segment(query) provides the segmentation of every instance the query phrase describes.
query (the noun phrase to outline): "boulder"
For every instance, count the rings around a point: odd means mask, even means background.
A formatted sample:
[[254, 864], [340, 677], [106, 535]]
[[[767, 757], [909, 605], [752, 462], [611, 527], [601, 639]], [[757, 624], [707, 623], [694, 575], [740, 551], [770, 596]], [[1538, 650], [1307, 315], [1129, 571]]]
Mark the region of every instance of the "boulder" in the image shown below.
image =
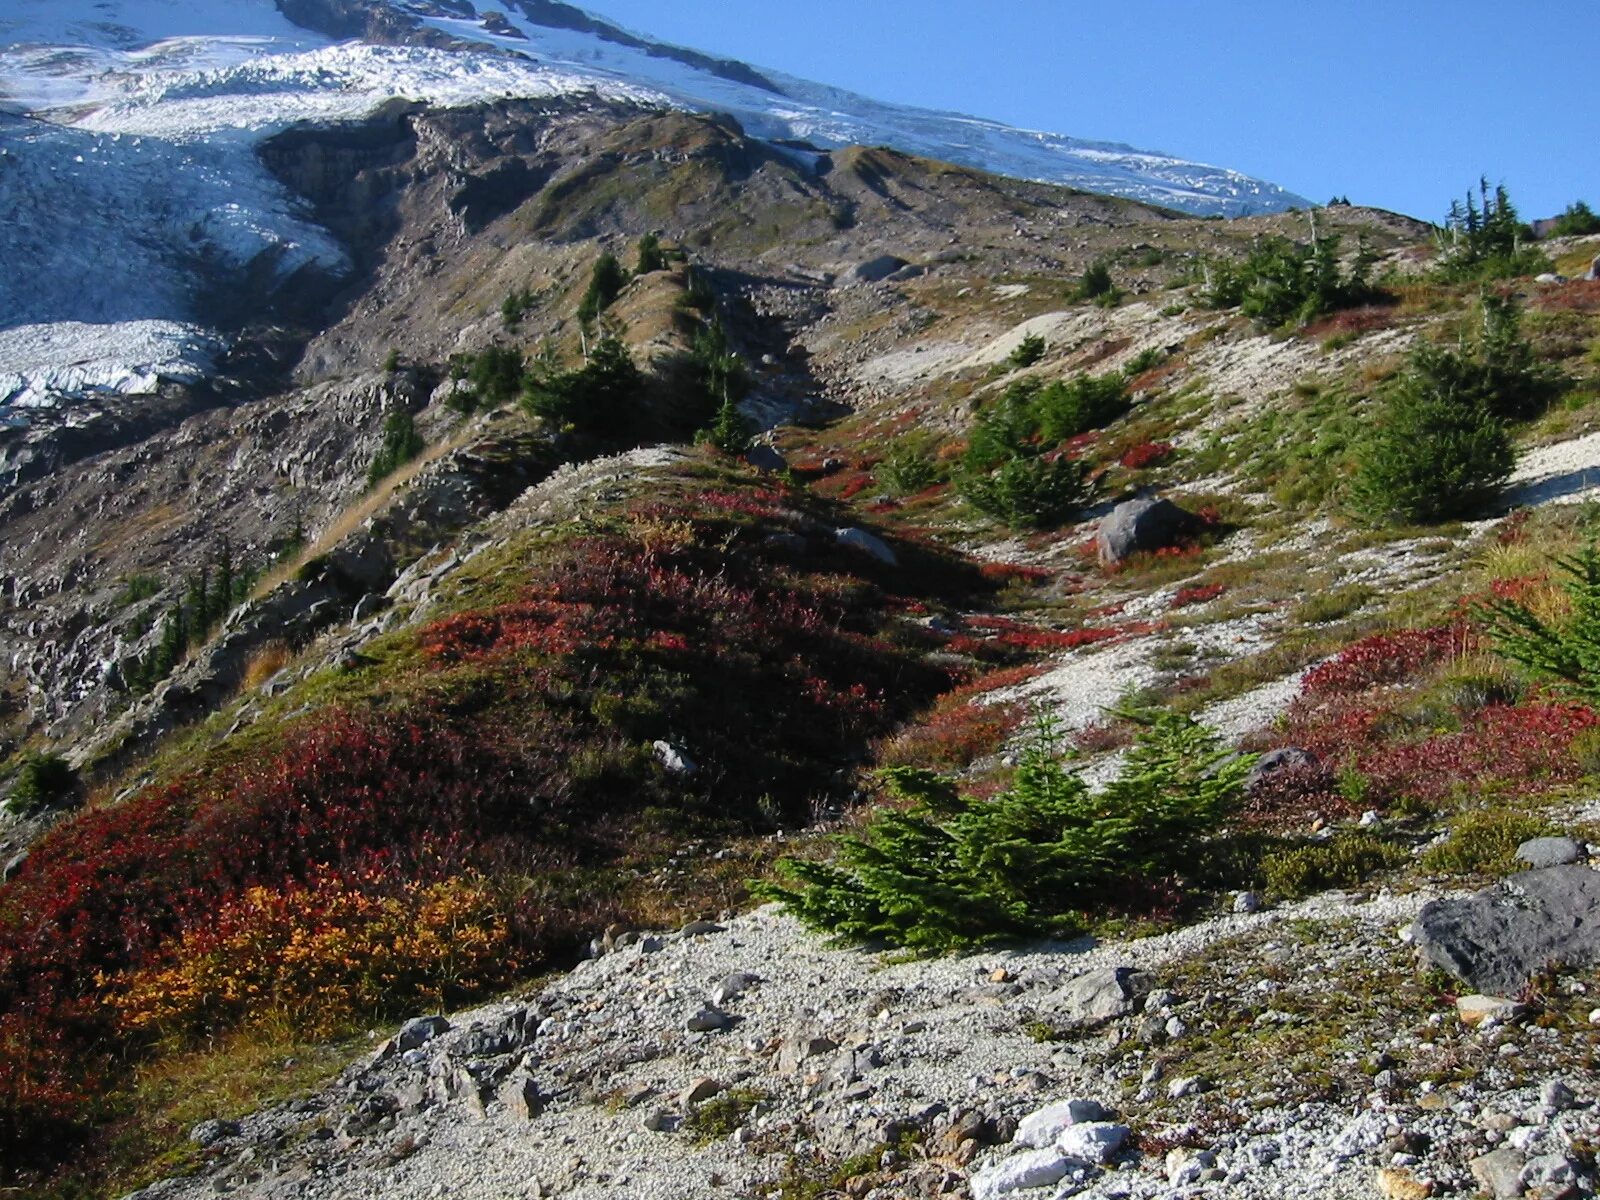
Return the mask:
[[898, 559], [893, 549], [879, 537], [859, 528], [850, 527], [837, 529], [834, 534], [838, 544], [860, 551], [892, 567], [898, 565]]
[[402, 1051], [414, 1049], [450, 1030], [451, 1026], [444, 1017], [435, 1015], [414, 1018], [406, 1022], [397, 1036], [397, 1048]]
[[1504, 1024], [1516, 1020], [1524, 1012], [1523, 1007], [1514, 1001], [1500, 997], [1471, 994], [1458, 997], [1456, 1003], [1458, 1015], [1463, 1024], [1473, 1028], [1490, 1020]]
[[1483, 1191], [1496, 1200], [1512, 1200], [1523, 1195], [1525, 1189], [1521, 1179], [1524, 1161], [1521, 1155], [1509, 1148], [1502, 1148], [1470, 1160], [1469, 1166], [1473, 1177]]
[[519, 1071], [503, 1083], [497, 1095], [508, 1111], [516, 1118], [526, 1121], [531, 1120], [543, 1112], [545, 1105], [545, 1100], [535, 1080], [525, 1072]]
[[849, 280], [859, 283], [875, 283], [885, 280], [909, 264], [904, 259], [891, 255], [882, 255], [859, 264], [849, 272]]
[[746, 463], [762, 472], [779, 472], [785, 470], [788, 465], [784, 456], [772, 446], [764, 444], [758, 444], [751, 447], [744, 456]]
[[699, 765], [680, 748], [664, 740], [657, 740], [652, 743], [652, 751], [656, 760], [668, 774], [687, 776], [697, 773]]
[[1086, 1099], [1070, 1099], [1054, 1103], [1027, 1115], [1019, 1123], [1014, 1139], [1019, 1144], [1038, 1149], [1049, 1147], [1071, 1126], [1103, 1120], [1107, 1114], [1098, 1102]]
[[1130, 967], [1123, 966], [1096, 970], [1078, 976], [1044, 998], [1043, 1005], [1055, 1019], [1082, 1026], [1093, 1026], [1132, 1013], [1150, 990], [1150, 981], [1148, 976]]
[[1300, 747], [1290, 746], [1268, 751], [1260, 756], [1247, 774], [1245, 783], [1247, 790], [1253, 792], [1263, 784], [1282, 772], [1294, 770], [1314, 770], [1321, 762], [1313, 752]]
[[706, 1005], [686, 1020], [686, 1029], [691, 1032], [704, 1033], [720, 1032], [732, 1028], [736, 1022], [736, 1018], [714, 1006]]
[[1587, 849], [1583, 843], [1569, 837], [1539, 837], [1523, 842], [1515, 852], [1516, 859], [1535, 869], [1563, 866], [1583, 862], [1587, 857]]
[[978, 1173], [971, 1178], [970, 1189], [973, 1200], [992, 1200], [996, 1197], [1023, 1190], [1046, 1187], [1061, 1181], [1073, 1167], [1073, 1161], [1055, 1149], [1043, 1149], [1014, 1155]]
[[1153, 552], [1173, 545], [1199, 528], [1199, 519], [1164, 497], [1144, 497], [1123, 502], [1102, 520], [1097, 535], [1097, 549], [1102, 565], [1116, 565], [1136, 553]]
[[1595, 281], [1600, 280], [1600, 256], [1596, 256], [1583, 278], [1589, 281]]
[[1535, 973], [1555, 961], [1577, 969], [1600, 963], [1600, 873], [1579, 864], [1523, 872], [1465, 899], [1433, 901], [1423, 907], [1414, 925], [1414, 942], [1424, 959], [1467, 983], [1478, 992], [1496, 996], [1515, 996]]
[[1102, 1165], [1114, 1158], [1132, 1134], [1128, 1126], [1112, 1122], [1096, 1121], [1071, 1126], [1061, 1132], [1056, 1143], [1057, 1149], [1073, 1160], [1094, 1165]]

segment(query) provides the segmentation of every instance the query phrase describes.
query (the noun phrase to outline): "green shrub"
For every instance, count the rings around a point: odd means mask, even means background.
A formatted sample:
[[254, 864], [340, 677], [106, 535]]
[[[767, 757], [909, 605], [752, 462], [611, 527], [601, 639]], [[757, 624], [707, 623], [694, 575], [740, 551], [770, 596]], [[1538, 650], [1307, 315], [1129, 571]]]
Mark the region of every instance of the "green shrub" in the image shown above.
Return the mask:
[[502, 347], [495, 344], [488, 347], [478, 355], [468, 375], [468, 379], [476, 392], [483, 400], [493, 404], [503, 404], [513, 401], [522, 390], [525, 376], [525, 360], [522, 351], [515, 347]]
[[581, 431], [614, 434], [631, 427], [643, 379], [625, 345], [617, 338], [607, 337], [596, 343], [586, 364], [575, 370], [555, 373], [528, 381], [522, 400], [530, 412], [562, 425], [571, 425]]
[[1093, 494], [1087, 463], [1061, 455], [1053, 458], [1035, 457], [1016, 457], [989, 471], [963, 473], [959, 479], [959, 491], [964, 499], [982, 512], [1000, 519], [1015, 527], [1046, 528], [1061, 524], [1089, 501]]
[[641, 238], [638, 244], [638, 260], [635, 274], [642, 275], [665, 269], [668, 264], [666, 255], [656, 234], [648, 233]]
[[1526, 813], [1502, 810], [1491, 810], [1466, 813], [1453, 824], [1448, 839], [1430, 848], [1423, 857], [1423, 864], [1428, 870], [1455, 874], [1506, 874], [1516, 868], [1515, 851], [1522, 842], [1551, 833], [1550, 824]]
[[726, 1138], [746, 1123], [749, 1118], [771, 1100], [768, 1094], [753, 1087], [737, 1087], [721, 1093], [692, 1107], [684, 1118], [682, 1129], [693, 1143], [703, 1145]]
[[124, 590], [118, 602], [125, 606], [134, 604], [158, 595], [161, 590], [161, 582], [157, 577], [147, 574], [133, 574], [124, 579]]
[[1045, 442], [1058, 442], [1105, 426], [1128, 411], [1127, 378], [1118, 372], [1097, 377], [1079, 375], [1069, 381], [1056, 381], [1037, 390], [1032, 401], [1038, 433]]
[[1108, 306], [1120, 298], [1108, 265], [1104, 262], [1098, 261], [1086, 268], [1075, 291], [1076, 298], [1081, 300], [1106, 302]]
[[1004, 938], [1037, 936], [1084, 928], [1086, 916], [1189, 869], [1197, 847], [1240, 802], [1252, 757], [1232, 757], [1209, 731], [1183, 715], [1164, 714], [1154, 718], [1130, 751], [1120, 777], [1097, 794], [1055, 757], [1052, 739], [1044, 732], [1023, 755], [1010, 789], [989, 800], [961, 795], [949, 779], [911, 767], [885, 772], [891, 786], [911, 807], [879, 813], [860, 835], [841, 839], [836, 863], [784, 859], [781, 870], [797, 886], [759, 885], [760, 894], [779, 901], [808, 926], [853, 941], [880, 941], [922, 952], [940, 952]]
[[1020, 343], [1012, 351], [1006, 361], [1010, 367], [1019, 369], [1033, 365], [1042, 359], [1047, 349], [1047, 343], [1042, 336], [1035, 334], [1024, 335]]
[[1407, 852], [1368, 833], [1341, 832], [1325, 842], [1307, 844], [1267, 854], [1262, 860], [1261, 869], [1267, 892], [1275, 898], [1292, 899], [1329, 889], [1355, 886], [1376, 872], [1397, 866], [1407, 859]]
[[415, 427], [413, 415], [407, 410], [401, 409], [390, 413], [385, 421], [381, 444], [369, 467], [366, 486], [371, 487], [419, 454], [426, 444]]
[[1554, 681], [1564, 691], [1588, 703], [1600, 702], [1600, 549], [1593, 542], [1571, 557], [1557, 557], [1554, 562], [1560, 585], [1570, 604], [1565, 616], [1548, 621], [1517, 600], [1498, 599], [1487, 605], [1491, 638], [1496, 652]]
[[1462, 354], [1426, 346], [1413, 353], [1410, 367], [1387, 392], [1373, 435], [1357, 448], [1357, 469], [1350, 496], [1356, 511], [1378, 523], [1431, 522], [1473, 513], [1492, 497], [1512, 470], [1513, 452], [1507, 431], [1483, 398], [1480, 371]]
[[61, 756], [48, 753], [28, 755], [18, 772], [15, 783], [6, 801], [7, 808], [20, 815], [29, 815], [50, 807], [58, 807], [73, 797], [79, 788], [79, 778], [75, 769]]
[[517, 326], [534, 306], [535, 298], [532, 292], [526, 289], [513, 289], [502, 302], [501, 313], [503, 323], [508, 329]]
[[919, 492], [939, 481], [940, 471], [937, 463], [922, 449], [901, 443], [893, 448], [877, 469], [878, 478], [897, 495], [904, 496]]
[[1263, 326], [1275, 327], [1287, 324], [1303, 324], [1322, 314], [1371, 302], [1378, 295], [1368, 278], [1373, 259], [1363, 246], [1348, 272], [1342, 271], [1339, 261], [1340, 237], [1326, 235], [1313, 246], [1301, 245], [1280, 237], [1264, 237], [1257, 242], [1242, 262], [1218, 261], [1207, 264], [1201, 299], [1211, 308], [1237, 308]]

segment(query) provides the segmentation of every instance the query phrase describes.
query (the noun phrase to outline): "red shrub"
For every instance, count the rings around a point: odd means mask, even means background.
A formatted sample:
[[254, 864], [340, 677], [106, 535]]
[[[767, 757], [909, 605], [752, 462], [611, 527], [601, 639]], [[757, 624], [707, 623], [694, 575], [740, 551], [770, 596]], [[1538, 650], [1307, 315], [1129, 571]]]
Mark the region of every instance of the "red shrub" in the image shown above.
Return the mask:
[[898, 734], [883, 750], [881, 756], [888, 763], [939, 770], [957, 770], [965, 768], [984, 756], [998, 752], [1026, 718], [1026, 708], [1019, 704], [996, 704], [958, 698], [953, 694], [943, 698], [928, 717]]
[[986, 562], [980, 565], [980, 573], [985, 580], [996, 583], [1005, 584], [1013, 582], [1020, 582], [1032, 585], [1042, 584], [1052, 579], [1052, 571], [1041, 568], [1002, 562]]
[[1461, 785], [1481, 785], [1494, 781], [1517, 784], [1525, 793], [1538, 786], [1549, 786], [1575, 779], [1582, 774], [1569, 750], [1575, 735], [1600, 723], [1600, 717], [1586, 707], [1569, 703], [1537, 704], [1494, 706], [1480, 711], [1467, 729], [1379, 749], [1361, 758], [1358, 765], [1379, 798], [1391, 799], [1403, 796], [1427, 803], [1439, 802]]
[[1421, 630], [1407, 630], [1369, 637], [1348, 647], [1333, 658], [1309, 671], [1302, 682], [1301, 694], [1308, 697], [1363, 691], [1376, 685], [1401, 682], [1433, 664], [1463, 655], [1476, 645], [1475, 635], [1460, 623]]
[[1390, 327], [1394, 320], [1391, 308], [1375, 306], [1366, 306], [1337, 312], [1312, 323], [1301, 330], [1301, 335], [1309, 339], [1320, 340], [1339, 335], [1360, 334]]
[[1118, 461], [1125, 468], [1132, 470], [1146, 469], [1160, 464], [1168, 460], [1174, 452], [1174, 446], [1166, 442], [1143, 442], [1127, 450]]
[[1222, 595], [1227, 589], [1225, 584], [1218, 583], [1209, 585], [1197, 585], [1180, 588], [1171, 601], [1171, 608], [1179, 608], [1206, 603]]
[[1541, 312], [1572, 311], [1588, 313], [1600, 312], [1600, 280], [1573, 280], [1562, 285], [1541, 291], [1531, 300], [1531, 306]]

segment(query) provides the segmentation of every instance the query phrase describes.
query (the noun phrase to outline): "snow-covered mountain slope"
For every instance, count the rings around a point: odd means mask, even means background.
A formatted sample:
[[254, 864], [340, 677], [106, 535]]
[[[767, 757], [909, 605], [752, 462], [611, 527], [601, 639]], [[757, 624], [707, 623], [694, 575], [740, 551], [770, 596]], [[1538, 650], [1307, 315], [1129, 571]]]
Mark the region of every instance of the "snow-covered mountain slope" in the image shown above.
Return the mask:
[[[655, 43], [553, 0], [513, 0], [509, 12], [481, 13], [465, 0], [8, 0], [0, 13], [0, 259], [9, 265], [0, 285], [0, 350], [0, 404], [39, 406], [90, 390], [144, 390], [163, 375], [191, 378], [210, 357], [193, 347], [223, 341], [206, 323], [201, 297], [223, 277], [285, 280], [304, 267], [338, 273], [344, 253], [263, 167], [254, 151], [263, 139], [298, 122], [332, 122], [363, 117], [394, 96], [449, 106], [499, 98], [594, 94], [613, 100], [730, 112], [758, 137], [804, 140], [823, 147], [877, 143], [995, 171], [1207, 213], [1233, 214], [1284, 208], [1300, 199], [1240, 174], [1113, 145], [1017, 130], [969, 117], [892, 106], [809, 82]], [[118, 360], [119, 328], [130, 352]]]
[[[767, 85], [758, 87], [724, 66], [721, 72], [681, 61], [672, 48], [597, 22], [595, 33], [553, 23], [561, 20], [582, 24], [571, 7], [542, 0], [508, 0], [509, 12], [488, 21], [444, 15], [420, 16], [421, 23], [466, 41], [479, 41], [508, 51], [530, 53], [544, 62], [649, 85], [690, 107], [730, 112], [756, 137], [803, 140], [828, 148], [854, 144], [880, 145], [997, 173], [1131, 198], [1199, 214], [1245, 215], [1307, 204], [1303, 198], [1240, 173], [1112, 143], [1020, 129], [966, 115], [882, 103], [865, 96], [775, 72], [744, 68]], [[401, 4], [415, 11], [434, 6]]]

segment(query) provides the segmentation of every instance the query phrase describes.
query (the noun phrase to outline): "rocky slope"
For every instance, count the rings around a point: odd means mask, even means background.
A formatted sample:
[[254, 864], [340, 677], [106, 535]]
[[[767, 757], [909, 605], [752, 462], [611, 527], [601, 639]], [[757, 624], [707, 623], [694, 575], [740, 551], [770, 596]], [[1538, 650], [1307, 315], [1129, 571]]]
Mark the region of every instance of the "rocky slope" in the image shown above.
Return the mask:
[[[1478, 971], [1505, 947], [1434, 954], [1425, 906], [1491, 885], [1535, 834], [1594, 839], [1592, 714], [1499, 661], [1468, 613], [1486, 596], [1555, 594], [1546, 560], [1585, 537], [1596, 464], [1596, 305], [1588, 282], [1518, 279], [1532, 353], [1566, 379], [1559, 403], [1516, 426], [1521, 467], [1482, 519], [1427, 528], [1370, 528], [1345, 506], [1353, 445], [1412, 346], [1473, 336], [1477, 289], [1430, 278], [1424, 228], [1394, 215], [1344, 208], [1218, 222], [874, 148], [794, 153], [720, 118], [651, 107], [621, 93], [440, 107], [411, 102], [265, 139], [258, 170], [341, 264], [220, 287], [212, 303], [235, 329], [210, 378], [168, 383], [148, 402], [82, 401], [0, 434], [0, 728], [12, 795], [35, 752], [66, 754], [81, 785], [0, 828], [0, 1113], [45, 1114], [9, 1152], [30, 1156], [22, 1187], [114, 1195], [184, 1165], [151, 1195], [996, 1196], [1268, 1196], [1313, 1183], [1326, 1195], [1571, 1195], [1593, 1187], [1593, 947], [1557, 938], [1511, 979]], [[1004, 787], [1032, 710], [1052, 714], [1096, 781], [1115, 776], [1133, 728], [1108, 711], [1132, 700], [1195, 712], [1233, 746], [1308, 769], [1252, 799], [1218, 840], [1239, 854], [1218, 876], [1164, 880], [1142, 908], [1095, 915], [1095, 936], [922, 962], [825, 945], [773, 908], [750, 910], [746, 879], [865, 820], [874, 765], [954, 769], [975, 789]], [[403, 994], [514, 998], [415, 1025], [323, 1086], [300, 1072], [352, 1051], [320, 1045], [394, 1000], [329, 1015], [343, 987], [168, 1029], [162, 982], [312, 913], [374, 912], [406, 929], [449, 903], [478, 904], [441, 939], [394, 935], [327, 968], [406, 945], [496, 951]], [[960, 498], [950, 466], [1010, 389], [1116, 374], [1124, 406], [1068, 445], [1095, 491], [1054, 529], [1009, 529]], [[1268, 235], [1362, 240], [1379, 258], [1383, 301], [1272, 330], [1201, 300], [1206, 278]], [[576, 370], [609, 330], [641, 369], [624, 414], [599, 428], [468, 391], [488, 349]], [[262, 577], [155, 680], [132, 679], [222, 549]], [[708, 418], [707, 344], [739, 357], [763, 443], [742, 461], [687, 443]], [[1155, 493], [1183, 504], [1194, 536], [1110, 563], [1096, 545]], [[577, 314], [603, 251], [632, 265], [647, 234], [667, 250], [586, 327]], [[1591, 869], [1569, 862], [1540, 870], [1587, 932]], [[423, 449], [397, 471], [370, 469], [400, 418]], [[40, 1150], [71, 1145], [92, 1164], [64, 1177]], [[1098, 263], [1116, 290], [1094, 304], [1082, 285]], [[1594, 243], [1551, 247], [1568, 274]]]

